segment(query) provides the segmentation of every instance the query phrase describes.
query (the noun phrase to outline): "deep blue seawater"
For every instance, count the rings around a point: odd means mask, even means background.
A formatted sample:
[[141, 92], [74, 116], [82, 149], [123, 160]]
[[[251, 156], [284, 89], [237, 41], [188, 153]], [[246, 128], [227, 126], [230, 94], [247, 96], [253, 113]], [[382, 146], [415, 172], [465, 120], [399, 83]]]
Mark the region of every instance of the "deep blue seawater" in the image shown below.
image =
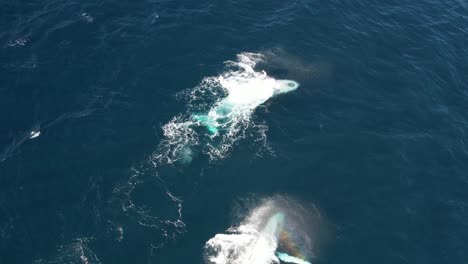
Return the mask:
[[[232, 225], [238, 208], [249, 198], [288, 195], [318, 209], [326, 224], [310, 228], [326, 229], [326, 235], [315, 238], [316, 249], [312, 263], [466, 263], [468, 256], [468, 5], [465, 0], [283, 1], [216, 1], [212, 0], [184, 1], [159, 0], [133, 1], [103, 0], [99, 1], [47, 0], [7, 1], [0, 3], [0, 263], [204, 263], [204, 243]], [[269, 151], [262, 151], [251, 136], [237, 141], [227, 157], [211, 162], [202, 154], [196, 155], [191, 163], [154, 168], [149, 161], [164, 138], [162, 126], [187, 109], [187, 103], [175, 96], [181, 91], [197, 86], [204, 77], [218, 75], [226, 69], [223, 62], [235, 59], [242, 51], [272, 55], [262, 66], [273, 77], [297, 80], [302, 85], [295, 91], [269, 101], [255, 111], [251, 118], [269, 127], [266, 133]], [[31, 139], [31, 131], [41, 135]]]

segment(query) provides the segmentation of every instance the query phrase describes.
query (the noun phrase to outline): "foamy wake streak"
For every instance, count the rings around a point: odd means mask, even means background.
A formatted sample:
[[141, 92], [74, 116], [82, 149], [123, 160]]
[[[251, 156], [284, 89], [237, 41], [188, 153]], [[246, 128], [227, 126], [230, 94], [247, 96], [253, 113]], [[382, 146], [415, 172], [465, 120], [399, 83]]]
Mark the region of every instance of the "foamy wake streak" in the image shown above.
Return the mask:
[[71, 243], [64, 245], [60, 246], [56, 255], [50, 259], [38, 259], [33, 262], [33, 264], [57, 264], [66, 263], [89, 264], [100, 264], [101, 262], [94, 252], [90, 248], [88, 243], [95, 238], [88, 238], [87, 237], [74, 239]]
[[192, 147], [199, 145], [199, 140], [198, 135], [192, 127], [194, 123], [188, 120], [184, 120], [183, 116], [176, 116], [168, 123], [163, 126], [164, 138], [159, 146], [158, 150], [153, 155], [154, 166], [155, 165], [171, 164], [178, 161], [188, 165], [192, 160]]
[[306, 258], [311, 257], [311, 241], [306, 232], [306, 227], [300, 228], [297, 224], [301, 219], [300, 212], [290, 211], [300, 207], [296, 205], [290, 206], [292, 201], [291, 199], [286, 200], [282, 197], [276, 197], [262, 201], [260, 206], [254, 208], [250, 213], [239, 225], [229, 228], [225, 233], [216, 235], [205, 243], [205, 259], [206, 263], [215, 264], [278, 264], [281, 260], [288, 263], [311, 264]]
[[[147, 171], [141, 168], [134, 167], [131, 172], [132, 174], [128, 181], [121, 185], [114, 188], [114, 200], [119, 206], [122, 213], [132, 219], [138, 224], [157, 234], [154, 238], [158, 241], [151, 242], [151, 247], [155, 249], [163, 247], [169, 242], [175, 240], [185, 233], [185, 224], [182, 217], [183, 203], [182, 199], [174, 195], [167, 187], [165, 183], [158, 175], [157, 171], [153, 170]], [[154, 188], [160, 198], [158, 206], [167, 208], [168, 209], [162, 214], [154, 210], [157, 209], [141, 202], [135, 201], [135, 196], [141, 195], [139, 188], [145, 187], [145, 185], [150, 186], [150, 188]], [[120, 242], [124, 239], [124, 227], [115, 222], [110, 222], [111, 229], [116, 235], [116, 240]]]

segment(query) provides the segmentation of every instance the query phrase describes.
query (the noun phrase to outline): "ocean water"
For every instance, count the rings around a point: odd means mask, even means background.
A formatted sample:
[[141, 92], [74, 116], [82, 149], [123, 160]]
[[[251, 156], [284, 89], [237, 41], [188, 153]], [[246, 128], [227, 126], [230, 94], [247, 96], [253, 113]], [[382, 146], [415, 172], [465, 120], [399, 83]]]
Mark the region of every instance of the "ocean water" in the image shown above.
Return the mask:
[[116, 1], [33, 0], [29, 1], [3, 1], [0, 6], [0, 263], [84, 263], [225, 263], [233, 264], [306, 263], [467, 263], [468, 247], [468, 3], [464, 0], [376, 1], [263, 1], [164, 0]]

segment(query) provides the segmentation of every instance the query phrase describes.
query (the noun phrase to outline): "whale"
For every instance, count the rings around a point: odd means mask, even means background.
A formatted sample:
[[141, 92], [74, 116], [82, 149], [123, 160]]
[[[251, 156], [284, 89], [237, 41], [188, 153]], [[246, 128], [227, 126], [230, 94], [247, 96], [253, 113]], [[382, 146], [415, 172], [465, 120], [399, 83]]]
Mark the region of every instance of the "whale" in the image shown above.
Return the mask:
[[[281, 233], [284, 232], [285, 222], [286, 215], [282, 212], [278, 212], [270, 216], [264, 228], [260, 232], [259, 236], [256, 241], [251, 252], [262, 251], [260, 250], [256, 250], [255, 246], [262, 248], [264, 244], [274, 244], [277, 249], [278, 245], [278, 242], [281, 241]], [[287, 263], [306, 264], [312, 264], [308, 261], [295, 256], [292, 256], [286, 253], [282, 252], [276, 251], [275, 256], [280, 260]], [[252, 261], [252, 263], [256, 263], [255, 262], [251, 255], [248, 261]]]
[[217, 234], [205, 243], [205, 263], [214, 264], [281, 264], [285, 263], [306, 264], [310, 264], [313, 257], [311, 240], [308, 226], [313, 220], [309, 218], [307, 209], [299, 205], [293, 200], [279, 196], [265, 199], [259, 206], [255, 206], [243, 219], [239, 219], [239, 224], [230, 226], [225, 232]]
[[284, 262], [288, 263], [305, 264], [311, 264], [310, 262], [294, 256], [292, 256], [286, 253], [281, 252], [277, 252], [276, 255], [278, 258]]
[[220, 77], [219, 82], [228, 93], [226, 97], [217, 103], [205, 114], [193, 114], [192, 119], [206, 128], [212, 137], [218, 135], [223, 128], [229, 128], [232, 123], [236, 121], [236, 117], [249, 113], [272, 97], [290, 92], [295, 90], [299, 87], [299, 83], [293, 80], [278, 80], [268, 76], [263, 71], [263, 77], [239, 81], [238, 79], [234, 81], [226, 78]]
[[255, 65], [267, 58], [262, 54], [244, 52], [236, 55], [237, 59], [225, 61], [226, 68], [218, 75], [204, 77], [197, 86], [180, 91], [176, 95], [178, 99], [187, 101], [188, 112], [174, 116], [163, 128], [164, 138], [159, 146], [158, 153], [153, 157], [159, 164], [179, 162], [185, 165], [190, 164], [198, 153], [206, 154], [210, 161], [224, 158], [229, 154], [236, 142], [248, 136], [255, 138], [255, 142], [266, 151], [271, 151], [266, 141], [266, 132], [269, 126], [264, 122], [257, 122], [253, 117], [256, 108], [263, 104], [271, 98], [295, 91], [299, 87], [299, 83], [290, 77], [274, 77]]

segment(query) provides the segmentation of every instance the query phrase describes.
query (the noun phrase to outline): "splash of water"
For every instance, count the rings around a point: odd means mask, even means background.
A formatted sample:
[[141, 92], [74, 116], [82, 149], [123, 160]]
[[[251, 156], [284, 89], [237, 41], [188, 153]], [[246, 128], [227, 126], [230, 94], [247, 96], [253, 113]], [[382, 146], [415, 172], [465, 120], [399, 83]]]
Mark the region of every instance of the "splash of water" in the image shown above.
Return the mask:
[[239, 225], [229, 228], [225, 234], [218, 234], [206, 242], [205, 247], [205, 258], [207, 263], [216, 264], [244, 264], [248, 263], [257, 264], [278, 264], [281, 260], [285, 262], [304, 264], [310, 264], [309, 260], [312, 256], [311, 252], [312, 246], [311, 239], [305, 231], [307, 228], [298, 226], [303, 224], [303, 214], [306, 214], [296, 202], [290, 199], [280, 196], [263, 200], [261, 204], [253, 209], [250, 213]]
[[[226, 70], [218, 76], [205, 77], [198, 86], [179, 93], [177, 97], [187, 101], [188, 113], [174, 118], [163, 127], [165, 138], [154, 157], [159, 163], [171, 163], [178, 161], [189, 164], [192, 160], [193, 149], [198, 147], [213, 160], [223, 158], [227, 155], [237, 141], [251, 135], [256, 135], [258, 140], [266, 138], [265, 132], [268, 128], [263, 124], [258, 124], [252, 121], [252, 114], [256, 108], [274, 96], [292, 91], [298, 88], [299, 84], [291, 80], [278, 80], [270, 76], [264, 71], [256, 71], [254, 66], [265, 58], [262, 54], [252, 53], [239, 53], [236, 61], [226, 61]], [[209, 133], [201, 133], [204, 129]], [[200, 131], [200, 127], [205, 128]]]

